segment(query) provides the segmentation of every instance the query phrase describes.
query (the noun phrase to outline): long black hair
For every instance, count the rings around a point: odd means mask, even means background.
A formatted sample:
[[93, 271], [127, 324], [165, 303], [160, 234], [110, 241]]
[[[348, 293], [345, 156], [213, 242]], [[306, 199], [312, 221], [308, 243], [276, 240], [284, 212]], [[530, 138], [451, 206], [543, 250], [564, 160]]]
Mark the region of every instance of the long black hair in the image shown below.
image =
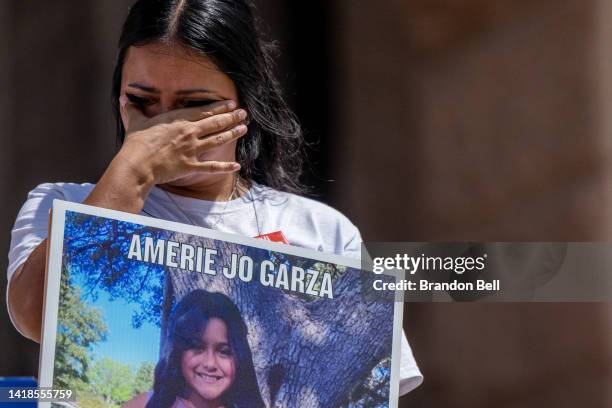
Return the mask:
[[167, 344], [155, 369], [155, 374], [153, 394], [145, 408], [171, 408], [177, 397], [182, 396], [186, 385], [181, 368], [181, 361], [183, 353], [201, 343], [201, 336], [211, 318], [219, 318], [226, 324], [227, 328], [229, 345], [236, 362], [234, 382], [221, 398], [226, 407], [237, 408], [265, 408], [260, 392], [252, 360], [251, 352], [247, 340], [247, 329], [238, 309], [226, 295], [201, 289], [196, 289], [187, 295], [178, 303], [169, 320], [167, 339]]
[[295, 116], [284, 100], [275, 76], [272, 56], [275, 49], [272, 43], [263, 40], [251, 3], [247, 0], [138, 0], [131, 8], [121, 33], [118, 56], [113, 78], [112, 100], [119, 140], [123, 141], [126, 133], [120, 117], [118, 100], [120, 93], [122, 71], [128, 48], [156, 42], [175, 43], [208, 57], [235, 83], [241, 105], [248, 111], [250, 121], [248, 134], [239, 140], [237, 146], [237, 160], [241, 165], [240, 175], [247, 180], [253, 180], [279, 190], [301, 194], [305, 189], [300, 181], [304, 162], [304, 140], [301, 128]]

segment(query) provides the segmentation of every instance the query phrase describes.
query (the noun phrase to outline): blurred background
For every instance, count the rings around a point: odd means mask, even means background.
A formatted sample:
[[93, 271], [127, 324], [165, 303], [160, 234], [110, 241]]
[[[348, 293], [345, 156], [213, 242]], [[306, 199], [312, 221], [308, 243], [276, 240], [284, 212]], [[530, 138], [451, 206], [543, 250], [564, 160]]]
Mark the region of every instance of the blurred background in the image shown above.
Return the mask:
[[[361, 230], [366, 241], [580, 241], [608, 239], [612, 223], [609, 157], [612, 131], [612, 3], [608, 0], [463, 0], [307, 1], [256, 0], [257, 7], [282, 51], [277, 69], [288, 99], [303, 123], [313, 147], [308, 180], [319, 198], [344, 212]], [[0, 0], [0, 164], [3, 168], [0, 183], [0, 249], [7, 254], [12, 223], [28, 191], [40, 183], [57, 181], [96, 182], [117, 149], [110, 108], [110, 81], [119, 29], [132, 0], [33, 1], [29, 0]], [[612, 308], [607, 304], [457, 304], [407, 304], [404, 325], [426, 382], [401, 400], [400, 407], [612, 407]], [[2, 301], [0, 307], [0, 375], [36, 375], [38, 346], [20, 337], [11, 326]], [[6, 270], [6, 256], [0, 259], [1, 269]]]

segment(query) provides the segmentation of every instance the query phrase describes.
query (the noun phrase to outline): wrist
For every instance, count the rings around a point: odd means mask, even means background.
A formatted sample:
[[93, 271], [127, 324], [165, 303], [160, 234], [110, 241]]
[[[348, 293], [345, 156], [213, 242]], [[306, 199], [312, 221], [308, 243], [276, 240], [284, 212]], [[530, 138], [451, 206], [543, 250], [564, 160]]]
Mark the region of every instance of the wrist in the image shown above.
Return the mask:
[[136, 213], [140, 212], [149, 193], [155, 184], [155, 180], [152, 172], [148, 171], [144, 163], [140, 163], [132, 157], [128, 155], [122, 150], [117, 154], [84, 203], [95, 206], [127, 212]]
[[145, 191], [148, 195], [148, 191], [156, 184], [155, 174], [148, 164], [147, 160], [136, 157], [123, 147], [112, 161], [109, 167], [109, 170], [123, 180], [129, 187]]

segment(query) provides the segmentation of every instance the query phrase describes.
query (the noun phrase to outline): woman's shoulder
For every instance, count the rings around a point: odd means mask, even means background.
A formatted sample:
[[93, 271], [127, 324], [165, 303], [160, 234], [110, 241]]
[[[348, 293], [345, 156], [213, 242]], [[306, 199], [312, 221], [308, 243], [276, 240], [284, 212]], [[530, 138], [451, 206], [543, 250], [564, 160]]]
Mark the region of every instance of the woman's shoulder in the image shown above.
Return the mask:
[[96, 185], [89, 183], [52, 182], [40, 184], [28, 193], [28, 200], [33, 199], [49, 197], [61, 199], [68, 201], [80, 202], [84, 200], [94, 187]]
[[57, 183], [42, 183], [29, 192], [27, 199], [17, 215], [11, 234], [11, 242], [9, 252], [9, 261], [8, 274], [9, 278], [16, 269], [23, 263], [38, 244], [47, 237], [49, 217], [49, 212], [53, 205], [53, 200], [57, 199], [75, 202], [82, 202], [93, 188], [93, 184]]
[[48, 211], [53, 207], [53, 200], [57, 199], [74, 202], [83, 202], [95, 185], [87, 183], [82, 184], [57, 182], [59, 183], [44, 183], [37, 186], [28, 193], [27, 199], [20, 209], [16, 222], [16, 227], [23, 226], [19, 224], [24, 222], [29, 223], [39, 220], [46, 226], [48, 215]]

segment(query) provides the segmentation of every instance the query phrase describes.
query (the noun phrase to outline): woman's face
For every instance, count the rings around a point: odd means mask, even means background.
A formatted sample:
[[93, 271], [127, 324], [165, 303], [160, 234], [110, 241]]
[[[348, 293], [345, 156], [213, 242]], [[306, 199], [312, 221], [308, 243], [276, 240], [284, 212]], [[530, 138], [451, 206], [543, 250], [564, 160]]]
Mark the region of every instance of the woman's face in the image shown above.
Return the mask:
[[[207, 57], [195, 54], [178, 45], [155, 43], [137, 47], [133, 46], [128, 49], [122, 71], [121, 94], [126, 96], [130, 102], [138, 106], [146, 116], [152, 117], [168, 111], [184, 108], [202, 106], [219, 100], [232, 100], [239, 103], [237, 91], [234, 82]], [[208, 151], [199, 160], [235, 161], [236, 140]], [[171, 184], [177, 185], [190, 185], [199, 182], [192, 175]], [[122, 118], [125, 125], [126, 120]]]
[[224, 321], [218, 318], [211, 318], [201, 336], [202, 345], [200, 349], [190, 349], [184, 352], [181, 361], [181, 368], [188, 390], [188, 398], [195, 402], [202, 400], [208, 403], [218, 401], [221, 397], [231, 386], [235, 378], [236, 364], [235, 357], [230, 347], [228, 338], [227, 327]]

